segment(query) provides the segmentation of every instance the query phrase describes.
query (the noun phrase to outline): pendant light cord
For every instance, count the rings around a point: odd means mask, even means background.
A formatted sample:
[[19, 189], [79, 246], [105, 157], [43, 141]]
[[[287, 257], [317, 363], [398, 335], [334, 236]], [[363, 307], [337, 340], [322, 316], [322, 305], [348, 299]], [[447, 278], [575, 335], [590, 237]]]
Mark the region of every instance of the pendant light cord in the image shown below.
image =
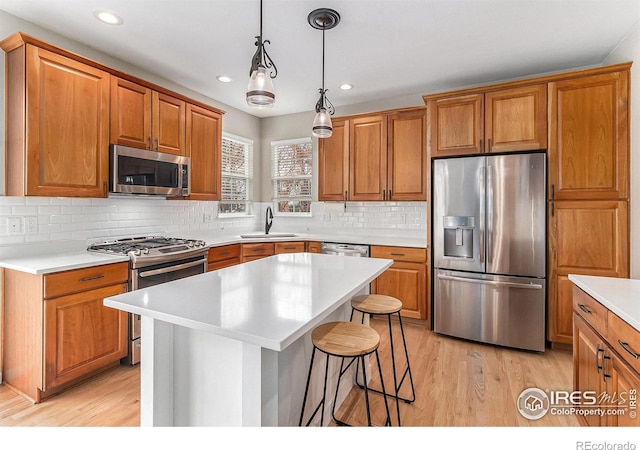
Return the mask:
[[322, 34], [322, 88], [323, 92], [322, 94], [324, 97], [325, 85], [325, 28], [323, 25]]
[[263, 13], [262, 0], [260, 0], [260, 38], [262, 41], [263, 31], [263, 16], [262, 18]]

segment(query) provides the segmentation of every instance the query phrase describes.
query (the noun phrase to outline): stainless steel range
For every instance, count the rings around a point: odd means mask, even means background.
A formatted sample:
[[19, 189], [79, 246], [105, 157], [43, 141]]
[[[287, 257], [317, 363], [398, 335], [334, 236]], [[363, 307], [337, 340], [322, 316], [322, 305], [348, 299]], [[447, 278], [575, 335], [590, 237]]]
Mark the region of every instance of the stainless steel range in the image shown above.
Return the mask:
[[[130, 259], [129, 266], [129, 290], [136, 290], [206, 272], [208, 247], [204, 241], [187, 239], [171, 238], [158, 236], [119, 239], [94, 244], [88, 247], [88, 251], [110, 254], [128, 255]], [[140, 359], [140, 315], [129, 314], [129, 354], [126, 362], [132, 365], [139, 363]]]

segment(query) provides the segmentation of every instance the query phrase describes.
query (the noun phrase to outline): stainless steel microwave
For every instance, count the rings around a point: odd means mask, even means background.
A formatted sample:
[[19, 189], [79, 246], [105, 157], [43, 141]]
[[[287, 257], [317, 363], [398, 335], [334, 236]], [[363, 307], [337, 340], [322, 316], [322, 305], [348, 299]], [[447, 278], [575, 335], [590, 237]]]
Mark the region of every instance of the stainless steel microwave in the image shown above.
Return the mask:
[[190, 192], [190, 158], [186, 157], [117, 145], [110, 145], [110, 172], [109, 191], [113, 193], [126, 194], [136, 194], [157, 195], [169, 197], [174, 196], [188, 196]]

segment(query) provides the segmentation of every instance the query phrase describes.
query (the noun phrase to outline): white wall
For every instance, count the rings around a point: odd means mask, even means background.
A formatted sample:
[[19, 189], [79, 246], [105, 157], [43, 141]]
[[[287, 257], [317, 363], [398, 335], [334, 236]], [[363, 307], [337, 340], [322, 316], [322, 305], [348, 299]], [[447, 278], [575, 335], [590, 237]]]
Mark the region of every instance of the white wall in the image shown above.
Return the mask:
[[631, 180], [630, 195], [630, 227], [631, 247], [630, 251], [631, 267], [630, 278], [640, 278], [640, 237], [638, 233], [640, 228], [640, 114], [634, 112], [640, 112], [640, 67], [636, 66], [640, 63], [640, 24], [638, 24], [622, 43], [610, 54], [604, 62], [605, 65], [636, 61], [631, 69], [631, 81], [630, 122], [631, 126], [630, 157], [631, 170], [630, 175]]

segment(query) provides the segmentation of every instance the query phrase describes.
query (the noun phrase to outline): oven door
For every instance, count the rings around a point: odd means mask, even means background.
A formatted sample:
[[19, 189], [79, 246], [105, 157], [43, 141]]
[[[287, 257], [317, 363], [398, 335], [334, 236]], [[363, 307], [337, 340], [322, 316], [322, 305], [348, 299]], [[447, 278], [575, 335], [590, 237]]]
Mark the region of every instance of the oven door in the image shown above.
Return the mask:
[[[207, 268], [207, 252], [194, 257], [138, 268], [134, 268], [131, 273], [131, 286], [132, 290], [136, 290], [179, 279], [199, 274], [205, 273]], [[129, 354], [126, 363], [132, 365], [140, 363], [140, 351], [141, 347], [140, 332], [141, 328], [140, 323], [140, 315], [136, 314], [129, 314]]]

